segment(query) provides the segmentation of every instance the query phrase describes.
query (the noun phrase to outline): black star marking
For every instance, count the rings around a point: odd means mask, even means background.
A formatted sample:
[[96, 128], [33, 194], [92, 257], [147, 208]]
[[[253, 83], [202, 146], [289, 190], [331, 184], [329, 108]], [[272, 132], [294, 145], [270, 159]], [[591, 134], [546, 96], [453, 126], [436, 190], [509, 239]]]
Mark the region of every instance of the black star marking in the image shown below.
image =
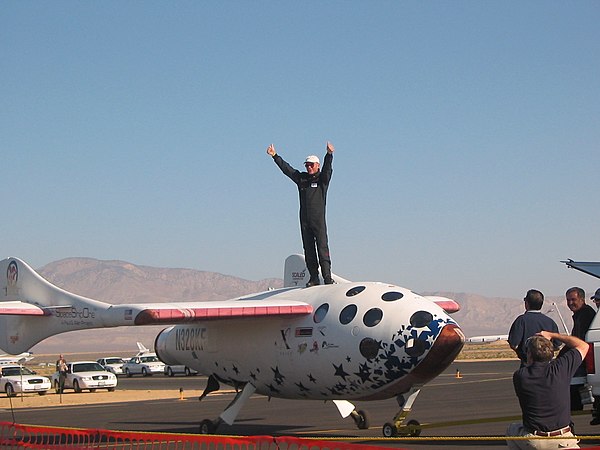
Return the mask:
[[283, 382], [285, 378], [279, 371], [278, 366], [275, 367], [270, 369], [274, 372], [274, 381], [279, 385], [283, 384]]
[[316, 379], [311, 375], [313, 374], [308, 374], [309, 381], [311, 381], [311, 382], [316, 384]]
[[326, 388], [330, 391], [331, 395], [341, 395], [341, 393], [336, 390], [335, 387], [333, 388]]
[[359, 376], [362, 382], [365, 383], [365, 382], [370, 380], [371, 371], [370, 370], [366, 363], [362, 363], [359, 368], [359, 372], [355, 372], [355, 375]]
[[351, 358], [352, 357], [348, 356], [347, 355], [346, 360], [349, 364], [351, 362]]
[[272, 393], [279, 393], [280, 391], [271, 384], [267, 385], [267, 386]]
[[255, 382], [257, 378], [256, 376], [257, 375], [252, 372], [250, 372], [250, 376]]
[[306, 388], [300, 381], [299, 383], [295, 383], [295, 385], [299, 388], [301, 392], [310, 391], [310, 389]]
[[350, 375], [343, 370], [343, 365], [341, 364], [338, 366], [337, 367], [334, 363], [333, 365], [336, 370], [334, 375], [342, 377], [344, 381], [346, 381], [346, 377]]
[[232, 365], [232, 369], [238, 376], [239, 374], [239, 369], [234, 365]]

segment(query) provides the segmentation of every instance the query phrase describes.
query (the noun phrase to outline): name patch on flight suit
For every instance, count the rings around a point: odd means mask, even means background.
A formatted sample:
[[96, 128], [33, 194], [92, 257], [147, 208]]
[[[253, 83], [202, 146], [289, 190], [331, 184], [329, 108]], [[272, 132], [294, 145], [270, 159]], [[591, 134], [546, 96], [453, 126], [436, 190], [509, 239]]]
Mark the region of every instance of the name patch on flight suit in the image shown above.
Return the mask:
[[312, 183], [311, 184], [311, 188], [316, 188], [318, 187], [318, 183], [314, 182]]

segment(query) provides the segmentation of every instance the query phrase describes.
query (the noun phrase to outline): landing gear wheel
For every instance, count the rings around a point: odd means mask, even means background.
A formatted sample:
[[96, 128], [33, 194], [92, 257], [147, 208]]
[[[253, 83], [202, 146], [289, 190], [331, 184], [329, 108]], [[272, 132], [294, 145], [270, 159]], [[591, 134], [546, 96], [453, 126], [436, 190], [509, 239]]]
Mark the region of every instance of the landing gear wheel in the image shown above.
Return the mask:
[[362, 410], [357, 410], [359, 411], [353, 411], [351, 415], [358, 429], [368, 429], [369, 427], [369, 420], [366, 411]]
[[394, 425], [390, 423], [385, 423], [383, 426], [382, 430], [383, 436], [388, 438], [392, 437], [396, 437], [398, 435], [398, 431], [395, 425]]
[[406, 430], [407, 436], [414, 437], [416, 437], [420, 436], [422, 429], [419, 422], [416, 420], [409, 420], [406, 426]]
[[204, 419], [200, 424], [199, 430], [200, 434], [214, 434], [214, 431], [215, 433], [217, 427], [215, 423], [208, 419]]

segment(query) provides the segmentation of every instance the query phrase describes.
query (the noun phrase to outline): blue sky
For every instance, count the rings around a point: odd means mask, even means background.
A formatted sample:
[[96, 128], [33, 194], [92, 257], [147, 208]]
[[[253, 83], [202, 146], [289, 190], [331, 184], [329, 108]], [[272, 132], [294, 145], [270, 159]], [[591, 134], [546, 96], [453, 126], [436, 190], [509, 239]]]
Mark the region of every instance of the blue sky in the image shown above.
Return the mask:
[[124, 260], [137, 264], [215, 271], [250, 279], [282, 276], [283, 260], [288, 254], [302, 251], [298, 223], [298, 201], [295, 186], [280, 173], [265, 151], [270, 142], [291, 165], [300, 167], [306, 154], [324, 155], [327, 139], [335, 145], [334, 173], [328, 199], [328, 225], [334, 272], [351, 279], [388, 281], [419, 291], [443, 290], [520, 298], [529, 287], [557, 296], [573, 285], [595, 290], [600, 281], [565, 268], [560, 259], [600, 260], [598, 181], [600, 170], [600, 2], [478, 2], [474, 1], [390, 2], [308, 2], [11, 1], [0, 5], [0, 130], [1, 174], [4, 186], [1, 241], [2, 257], [19, 256], [36, 268], [59, 259], [76, 256]]

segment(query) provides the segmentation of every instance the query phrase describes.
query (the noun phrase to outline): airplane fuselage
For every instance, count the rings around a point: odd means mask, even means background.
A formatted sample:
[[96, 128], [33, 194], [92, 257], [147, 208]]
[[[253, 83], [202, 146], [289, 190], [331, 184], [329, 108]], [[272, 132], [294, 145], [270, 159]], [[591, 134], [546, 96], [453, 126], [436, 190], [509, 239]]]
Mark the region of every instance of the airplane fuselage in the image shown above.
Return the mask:
[[256, 387], [256, 392], [268, 396], [296, 399], [371, 399], [392, 397], [408, 390], [412, 385], [425, 383], [443, 371], [454, 359], [463, 346], [464, 336], [454, 321], [436, 304], [406, 289], [389, 284], [369, 282], [354, 282], [308, 288], [285, 288], [266, 292], [237, 300], [300, 300], [313, 306], [313, 313], [289, 318], [248, 318], [243, 321], [225, 319], [172, 326], [162, 331], [156, 338], [155, 351], [166, 364], [182, 364], [234, 386], [250, 383]]

